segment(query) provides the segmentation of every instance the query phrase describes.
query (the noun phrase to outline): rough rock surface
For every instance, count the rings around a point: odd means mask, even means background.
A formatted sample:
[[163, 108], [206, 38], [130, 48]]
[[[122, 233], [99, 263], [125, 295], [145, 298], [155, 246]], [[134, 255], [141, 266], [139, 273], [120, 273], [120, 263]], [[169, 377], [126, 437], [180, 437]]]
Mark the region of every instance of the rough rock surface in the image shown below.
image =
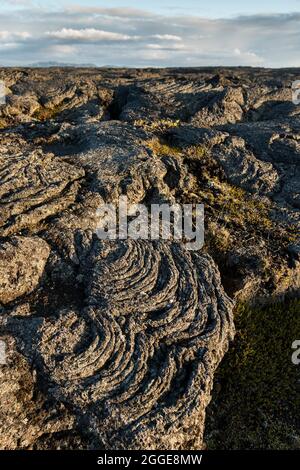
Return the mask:
[[85, 423], [85, 430], [96, 447], [115, 448], [176, 448], [201, 447], [205, 409], [209, 399], [213, 373], [233, 336], [232, 303], [222, 290], [218, 271], [210, 257], [189, 253], [178, 245], [162, 243], [154, 244], [144, 241], [117, 243], [95, 242], [85, 266], [91, 273], [86, 276], [86, 307], [81, 310], [61, 310], [46, 318], [26, 319], [27, 331], [22, 330], [16, 317], [6, 319], [5, 331], [13, 332], [22, 351], [47, 383], [48, 396], [76, 411], [77, 419]]
[[41, 436], [45, 435], [58, 434], [61, 432], [67, 432], [73, 428], [75, 420], [73, 416], [68, 412], [62, 404], [52, 408], [50, 412], [48, 404], [42, 396], [37, 390], [36, 383], [36, 374], [33, 374], [25, 358], [17, 352], [14, 342], [11, 337], [4, 337], [6, 348], [6, 365], [1, 366], [0, 371], [0, 382], [1, 386], [0, 395], [1, 399], [0, 424], [0, 445], [1, 449], [15, 449], [31, 447], [33, 442], [37, 442]]
[[50, 253], [50, 248], [44, 240], [37, 238], [13, 237], [0, 245], [0, 303], [6, 304], [20, 297], [33, 291], [37, 286], [43, 273], [45, 265]]
[[6, 154], [5, 147], [1, 149], [0, 164], [0, 190], [1, 204], [0, 227], [0, 236], [7, 236], [15, 233], [25, 228], [29, 229], [46, 218], [60, 212], [71, 204], [75, 200], [78, 187], [78, 181], [84, 174], [83, 170], [78, 170], [64, 162], [57, 161], [49, 154], [44, 154], [40, 151], [27, 152], [20, 149], [17, 155], [14, 148], [11, 144]]
[[[72, 448], [193, 449], [202, 447], [206, 408], [210, 400], [214, 374], [234, 335], [232, 299], [268, 302], [273, 296], [298, 295], [300, 284], [299, 233], [300, 182], [299, 152], [300, 108], [291, 103], [291, 82], [298, 78], [297, 71], [267, 71], [243, 69], [156, 70], [38, 69], [0, 69], [0, 79], [5, 81], [9, 91], [6, 105], [0, 107], [0, 338], [7, 345], [7, 364], [0, 367], [1, 398], [4, 404], [1, 410], [0, 448]], [[126, 195], [131, 203], [204, 203], [206, 211], [206, 242], [204, 250], [187, 252], [184, 243], [139, 241], [101, 242], [96, 238], [97, 210], [103, 203], [117, 203], [121, 195]]]

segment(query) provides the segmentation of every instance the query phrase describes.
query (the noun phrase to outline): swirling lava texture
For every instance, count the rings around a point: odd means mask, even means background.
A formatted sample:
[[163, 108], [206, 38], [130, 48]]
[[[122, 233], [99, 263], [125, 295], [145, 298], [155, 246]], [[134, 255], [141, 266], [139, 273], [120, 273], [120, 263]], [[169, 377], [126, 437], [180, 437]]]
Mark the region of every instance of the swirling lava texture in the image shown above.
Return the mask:
[[63, 311], [55, 318], [45, 320], [41, 328], [41, 340], [38, 347], [38, 360], [43, 376], [48, 378], [50, 393], [78, 411], [89, 433], [93, 434], [98, 446], [102, 445], [106, 448], [144, 449], [149, 448], [201, 448], [205, 409], [210, 398], [213, 373], [228, 347], [228, 343], [234, 332], [232, 320], [232, 302], [223, 291], [216, 266], [208, 255], [186, 251], [180, 244], [166, 242], [134, 241], [113, 241], [95, 241], [89, 256], [86, 290], [87, 304], [83, 311]]

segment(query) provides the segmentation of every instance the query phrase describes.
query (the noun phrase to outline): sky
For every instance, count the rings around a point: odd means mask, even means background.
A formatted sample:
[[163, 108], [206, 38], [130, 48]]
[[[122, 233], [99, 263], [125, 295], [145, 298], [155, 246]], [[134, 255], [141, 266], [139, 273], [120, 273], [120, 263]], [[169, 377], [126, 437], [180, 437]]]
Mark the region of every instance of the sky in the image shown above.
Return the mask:
[[0, 0], [0, 65], [6, 66], [25, 65], [46, 62], [124, 66], [141, 67], [182, 66], [239, 66], [282, 67], [300, 67], [300, 0], [254, 0], [247, 2], [232, 0], [114, 0], [107, 1], [87, 0]]

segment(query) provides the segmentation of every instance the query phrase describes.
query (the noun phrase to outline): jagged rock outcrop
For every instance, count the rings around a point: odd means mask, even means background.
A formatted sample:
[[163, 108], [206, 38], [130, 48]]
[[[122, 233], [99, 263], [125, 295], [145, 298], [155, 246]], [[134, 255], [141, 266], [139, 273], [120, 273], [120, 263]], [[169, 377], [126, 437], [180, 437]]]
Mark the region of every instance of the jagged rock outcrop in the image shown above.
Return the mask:
[[246, 148], [244, 140], [238, 137], [226, 138], [225, 142], [214, 147], [212, 151], [213, 156], [223, 168], [229, 182], [236, 186], [240, 187], [249, 192], [260, 195], [269, 195], [274, 193], [279, 186], [279, 177], [278, 173], [271, 163], [262, 161], [254, 155], [252, 151]]
[[56, 159], [50, 154], [43, 154], [40, 150], [28, 151], [24, 149], [17, 154], [2, 153], [0, 157], [0, 191], [1, 203], [0, 226], [0, 236], [7, 236], [16, 233], [23, 229], [30, 229], [48, 217], [52, 216], [66, 208], [75, 201], [79, 185], [79, 180], [84, 176], [84, 171], [76, 168]]

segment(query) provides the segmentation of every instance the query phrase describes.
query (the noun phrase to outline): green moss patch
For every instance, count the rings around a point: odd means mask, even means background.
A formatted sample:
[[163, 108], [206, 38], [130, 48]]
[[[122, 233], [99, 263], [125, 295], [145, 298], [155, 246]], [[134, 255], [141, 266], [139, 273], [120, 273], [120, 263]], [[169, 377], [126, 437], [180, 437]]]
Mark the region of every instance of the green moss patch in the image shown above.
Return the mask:
[[53, 119], [59, 114], [62, 112], [62, 108], [60, 106], [56, 106], [56, 107], [50, 109], [50, 108], [41, 107], [36, 111], [35, 112], [32, 117], [40, 121], [46, 121], [52, 119]]
[[215, 378], [215, 385], [212, 402], [207, 411], [206, 442], [209, 449], [289, 449], [300, 448], [299, 414], [300, 406], [300, 367], [292, 363], [292, 344], [296, 339], [300, 339], [300, 300], [289, 301], [291, 302], [272, 305], [262, 308], [253, 308], [243, 305], [237, 307], [235, 322], [237, 330], [235, 341], [220, 367]]

